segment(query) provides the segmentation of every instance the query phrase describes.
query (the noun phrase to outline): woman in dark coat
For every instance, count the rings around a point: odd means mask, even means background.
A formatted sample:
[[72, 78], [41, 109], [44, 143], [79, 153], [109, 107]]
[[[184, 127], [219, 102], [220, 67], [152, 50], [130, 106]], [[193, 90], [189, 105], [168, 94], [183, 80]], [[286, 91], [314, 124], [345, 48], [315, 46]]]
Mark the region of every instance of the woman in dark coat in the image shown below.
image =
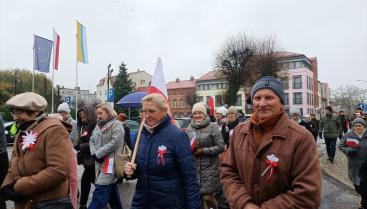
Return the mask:
[[361, 197], [361, 208], [367, 209], [367, 194], [365, 191], [367, 188], [364, 188], [367, 186], [365, 182], [367, 179], [361, 180], [364, 175], [365, 171], [361, 170], [362, 163], [367, 160], [367, 141], [366, 122], [360, 118], [355, 118], [352, 123], [352, 130], [345, 134], [342, 138], [340, 143], [339, 148], [347, 157], [348, 161], [348, 172], [350, 180], [352, 181], [355, 187], [356, 191]]
[[80, 207], [80, 209], [85, 209], [89, 195], [90, 189], [95, 180], [95, 165], [94, 161], [91, 156], [89, 144], [89, 140], [96, 125], [96, 118], [95, 109], [91, 106], [86, 106], [78, 110], [78, 119], [77, 124], [78, 136], [78, 140], [77, 144], [75, 148], [78, 152], [77, 157], [78, 155], [78, 164], [82, 164], [84, 167], [84, 171], [82, 175], [81, 182]]
[[137, 179], [136, 190], [133, 199], [131, 209], [200, 209], [200, 198], [198, 185], [195, 173], [194, 161], [192, 156], [189, 142], [186, 135], [177, 127], [171, 123], [171, 119], [167, 114], [168, 109], [164, 98], [159, 94], [150, 94], [142, 99], [142, 111], [145, 118], [144, 127], [137, 152], [136, 165], [129, 162], [125, 164], [124, 169], [126, 175]]
[[206, 113], [206, 107], [204, 103], [200, 102], [195, 104], [192, 109], [193, 119], [187, 129], [187, 134], [192, 145], [192, 151], [195, 158], [195, 164], [197, 177], [199, 182], [201, 199], [201, 207], [203, 208], [205, 203], [210, 208], [218, 209], [217, 203], [214, 197], [214, 193], [219, 189], [219, 154], [224, 151], [224, 144], [222, 135], [216, 124], [210, 122], [210, 120]]

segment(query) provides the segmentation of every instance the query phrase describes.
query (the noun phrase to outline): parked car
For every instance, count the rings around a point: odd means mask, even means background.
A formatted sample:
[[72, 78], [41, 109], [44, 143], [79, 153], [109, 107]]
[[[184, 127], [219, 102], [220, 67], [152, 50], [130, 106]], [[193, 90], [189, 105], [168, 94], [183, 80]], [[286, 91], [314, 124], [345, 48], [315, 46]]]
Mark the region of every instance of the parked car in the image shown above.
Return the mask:
[[7, 144], [13, 144], [14, 142], [14, 135], [13, 137], [10, 133], [10, 130], [12, 126], [14, 123], [14, 121], [10, 122], [6, 122], [4, 123], [4, 127], [6, 138]]
[[191, 122], [191, 119], [189, 118], [176, 118], [173, 120], [177, 121], [177, 122], [179, 125], [182, 131], [186, 132], [186, 130], [188, 126]]

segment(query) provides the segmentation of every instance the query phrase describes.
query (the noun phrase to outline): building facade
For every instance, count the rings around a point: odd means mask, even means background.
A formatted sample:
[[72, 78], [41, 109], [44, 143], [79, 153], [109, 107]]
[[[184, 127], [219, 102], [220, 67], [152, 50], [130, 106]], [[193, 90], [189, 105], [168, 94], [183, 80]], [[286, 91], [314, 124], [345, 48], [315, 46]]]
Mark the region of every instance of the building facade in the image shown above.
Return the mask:
[[[142, 87], [149, 87], [152, 79], [152, 76], [148, 73], [143, 70], [138, 69], [136, 72], [128, 73], [129, 78], [131, 79], [134, 85], [134, 91], [139, 88]], [[98, 84], [97, 85], [97, 89], [96, 94], [98, 99], [103, 102], [107, 101], [107, 87], [108, 89], [107, 80], [107, 76], [103, 78], [102, 78]], [[112, 89], [115, 82], [117, 76], [111, 76], [109, 80], [109, 88]]]
[[[76, 90], [71, 88], [66, 88], [63, 86], [62, 86], [56, 85], [57, 91], [61, 98], [61, 100], [67, 102], [68, 99], [70, 99], [69, 105], [73, 106], [75, 105], [76, 97]], [[91, 104], [99, 103], [101, 101], [97, 99], [96, 92], [92, 93], [89, 92], [89, 90], [81, 90], [79, 86], [78, 89], [78, 103]]]
[[318, 89], [317, 85], [315, 87], [315, 78], [317, 83], [317, 70], [317, 66], [312, 66], [317, 64], [317, 59], [313, 58], [313, 62], [307, 57], [303, 54], [294, 53], [290, 52], [278, 52], [279, 59], [278, 63], [285, 72], [285, 76], [282, 81], [285, 92], [286, 97], [285, 102], [286, 112], [289, 113], [294, 109], [298, 109], [303, 116], [309, 114], [316, 114], [318, 101], [317, 97]]
[[191, 117], [191, 110], [194, 103], [195, 105], [195, 80], [193, 76], [192, 77], [191, 75], [190, 80], [181, 80], [178, 78], [174, 81], [168, 82], [167, 85], [168, 97], [168, 101], [170, 105], [171, 111], [174, 117], [178, 118], [179, 117]]
[[[215, 109], [217, 109], [225, 104], [225, 98], [228, 87], [228, 81], [225, 80], [223, 75], [218, 71], [210, 71], [199, 78], [196, 82], [196, 98], [197, 102], [201, 102], [208, 103], [209, 98], [213, 96]], [[237, 101], [235, 105], [236, 109], [241, 110], [245, 110], [245, 92], [243, 88], [240, 88], [237, 94]]]

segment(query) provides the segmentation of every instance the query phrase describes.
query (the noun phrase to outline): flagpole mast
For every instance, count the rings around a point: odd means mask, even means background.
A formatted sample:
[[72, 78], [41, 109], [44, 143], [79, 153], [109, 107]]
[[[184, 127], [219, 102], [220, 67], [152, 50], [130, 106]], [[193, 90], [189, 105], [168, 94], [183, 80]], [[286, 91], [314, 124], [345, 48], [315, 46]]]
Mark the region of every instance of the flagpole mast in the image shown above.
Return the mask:
[[[33, 66], [32, 81], [32, 92], [34, 92], [34, 80], [35, 68], [35, 63], [36, 65], [35, 61], [36, 63], [35, 56], [35, 47], [33, 44]], [[35, 36], [33, 33], [34, 39], [34, 44], [35, 42]]]
[[[55, 62], [55, 56], [53, 56], [52, 75], [52, 103], [51, 105], [52, 111], [51, 111], [53, 115], [54, 112], [54, 72], [55, 68], [54, 70], [55, 66], [54, 64]], [[53, 52], [55, 55], [55, 30], [53, 27], [53, 38], [54, 36], [53, 40], [54, 38], [53, 43]]]
[[75, 101], [76, 99], [75, 110], [75, 120], [78, 121], [78, 117], [77, 113], [78, 107], [78, 32], [77, 30], [76, 39], [76, 85], [75, 89], [76, 94]]

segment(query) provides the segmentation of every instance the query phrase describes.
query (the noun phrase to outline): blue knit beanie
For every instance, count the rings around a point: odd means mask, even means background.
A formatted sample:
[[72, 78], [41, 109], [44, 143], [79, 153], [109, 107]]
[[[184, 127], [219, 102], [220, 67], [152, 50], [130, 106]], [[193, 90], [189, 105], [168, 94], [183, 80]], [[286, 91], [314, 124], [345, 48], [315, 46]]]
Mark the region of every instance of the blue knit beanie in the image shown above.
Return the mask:
[[276, 93], [279, 97], [282, 104], [285, 104], [285, 95], [281, 82], [276, 78], [272, 76], [266, 76], [262, 77], [256, 81], [251, 90], [251, 101], [253, 101], [254, 94], [259, 90], [262, 89], [270, 89]]

